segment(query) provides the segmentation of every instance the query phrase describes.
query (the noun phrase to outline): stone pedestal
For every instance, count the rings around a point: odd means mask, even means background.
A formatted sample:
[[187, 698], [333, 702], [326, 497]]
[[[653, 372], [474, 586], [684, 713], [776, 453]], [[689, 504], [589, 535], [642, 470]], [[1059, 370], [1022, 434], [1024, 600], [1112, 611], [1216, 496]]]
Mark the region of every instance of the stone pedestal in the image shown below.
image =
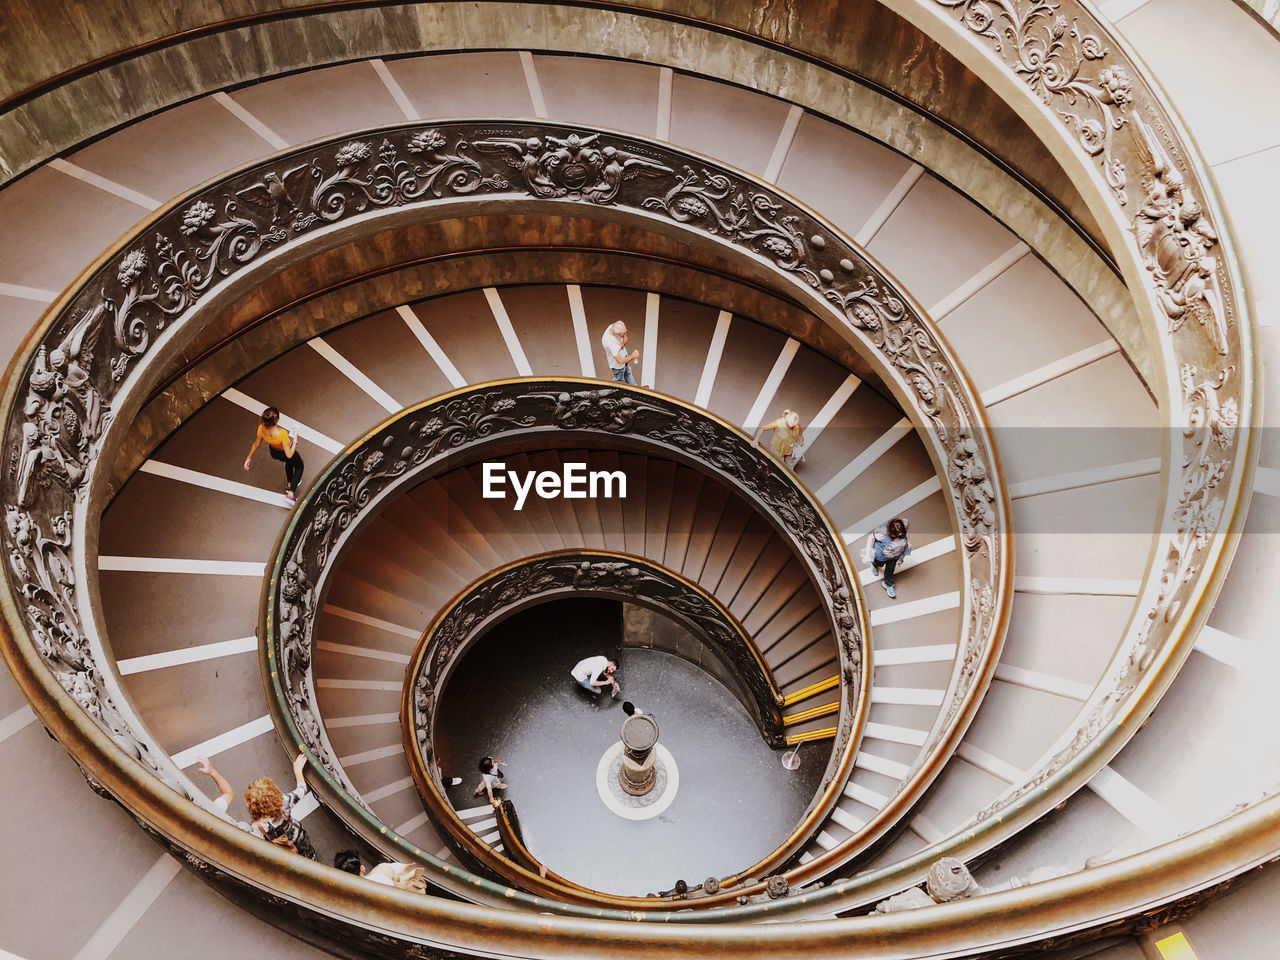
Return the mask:
[[618, 775], [619, 784], [625, 792], [633, 796], [643, 796], [652, 790], [657, 779], [655, 747], [658, 739], [658, 725], [652, 717], [640, 713], [628, 718], [622, 725], [621, 737], [623, 746], [622, 760]]

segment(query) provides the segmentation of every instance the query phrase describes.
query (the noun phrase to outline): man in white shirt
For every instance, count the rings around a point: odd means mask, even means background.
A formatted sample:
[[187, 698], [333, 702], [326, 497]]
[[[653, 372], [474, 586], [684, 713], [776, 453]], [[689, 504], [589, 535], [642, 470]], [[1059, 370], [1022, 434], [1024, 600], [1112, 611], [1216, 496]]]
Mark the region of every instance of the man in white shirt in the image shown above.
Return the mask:
[[607, 686], [612, 688], [612, 695], [617, 696], [620, 692], [620, 687], [612, 675], [617, 669], [616, 662], [602, 655], [585, 658], [578, 662], [571, 670], [571, 675], [578, 684], [594, 695], [598, 695]]
[[637, 382], [632, 371], [630, 364], [640, 358], [639, 350], [627, 354], [628, 332], [625, 323], [618, 321], [606, 328], [601, 340], [614, 381], [636, 386]]

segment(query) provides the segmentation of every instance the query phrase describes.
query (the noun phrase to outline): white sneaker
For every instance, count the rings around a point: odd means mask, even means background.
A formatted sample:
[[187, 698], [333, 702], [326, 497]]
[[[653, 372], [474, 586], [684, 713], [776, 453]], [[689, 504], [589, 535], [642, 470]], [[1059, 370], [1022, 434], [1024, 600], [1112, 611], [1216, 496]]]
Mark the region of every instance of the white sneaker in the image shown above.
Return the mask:
[[896, 591], [894, 586], [887, 583], [882, 584], [888, 596], [892, 599], [896, 599]]

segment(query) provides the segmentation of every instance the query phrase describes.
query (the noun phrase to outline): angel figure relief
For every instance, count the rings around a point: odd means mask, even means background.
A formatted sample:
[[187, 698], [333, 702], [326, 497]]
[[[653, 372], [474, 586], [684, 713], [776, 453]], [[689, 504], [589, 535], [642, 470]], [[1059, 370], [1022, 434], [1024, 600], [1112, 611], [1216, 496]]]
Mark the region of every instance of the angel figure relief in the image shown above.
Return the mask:
[[41, 345], [34, 360], [28, 382], [29, 391], [24, 409], [23, 437], [17, 476], [17, 505], [27, 508], [34, 499], [36, 485], [52, 476], [64, 480], [69, 488], [77, 488], [94, 455], [95, 445], [112, 418], [91, 378], [95, 349], [103, 328], [108, 306], [101, 304], [80, 317], [52, 351]]
[[1146, 198], [1135, 216], [1134, 230], [1139, 248], [1155, 282], [1155, 295], [1170, 323], [1170, 332], [1176, 331], [1189, 319], [1194, 319], [1207, 330], [1218, 353], [1225, 356], [1229, 351], [1227, 322], [1216, 287], [1217, 259], [1209, 253], [1219, 239], [1198, 201], [1185, 186], [1183, 175], [1163, 150], [1154, 132], [1136, 115], [1130, 124], [1136, 151], [1141, 160], [1141, 176]]
[[604, 161], [599, 180], [595, 185], [585, 188], [583, 192], [585, 198], [598, 203], [608, 203], [615, 199], [624, 181], [633, 179], [638, 176], [654, 178], [672, 174], [673, 169], [608, 145], [601, 151]]
[[540, 138], [494, 137], [489, 139], [473, 141], [476, 150], [486, 155], [497, 156], [513, 169], [518, 171], [529, 192], [536, 197], [550, 197], [556, 195], [556, 185], [540, 169], [543, 152], [543, 142]]

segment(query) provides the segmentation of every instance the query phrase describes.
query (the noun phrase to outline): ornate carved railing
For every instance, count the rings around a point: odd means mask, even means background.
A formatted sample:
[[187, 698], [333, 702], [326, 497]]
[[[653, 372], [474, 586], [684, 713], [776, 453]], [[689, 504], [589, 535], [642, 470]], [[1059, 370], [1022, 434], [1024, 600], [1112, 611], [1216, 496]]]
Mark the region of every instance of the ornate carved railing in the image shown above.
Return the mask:
[[[404, 125], [310, 146], [252, 165], [163, 208], [109, 252], [54, 304], [11, 368], [4, 399], [6, 458], [6, 622], [22, 650], [6, 652], [43, 716], [79, 711], [122, 752], [93, 756], [91, 765], [134, 761], [186, 794], [188, 785], [130, 711], [112, 669], [92, 598], [81, 587], [92, 582], [98, 514], [89, 504], [105, 485], [96, 461], [113, 455], [150, 386], [200, 329], [202, 319], [287, 253], [295, 258], [413, 216], [452, 215], [474, 200], [492, 209], [628, 220], [699, 243], [805, 305], [860, 349], [917, 423], [955, 512], [964, 581], [960, 657], [943, 702], [952, 727], [939, 731], [893, 810], [853, 838], [865, 844], [887, 830], [932, 779], [963, 732], [995, 663], [1011, 593], [1007, 512], [976, 393], [921, 310], [862, 252], [810, 212], [764, 184], [661, 144], [542, 122]], [[856, 593], [830, 595], [844, 636]]]
[[[652, 452], [688, 464], [726, 485], [769, 520], [803, 565], [826, 612], [843, 679], [836, 736], [819, 792], [794, 833], [771, 859], [773, 863], [797, 851], [834, 804], [853, 764], [867, 710], [870, 673], [864, 642], [866, 616], [856, 578], [837, 530], [791, 473], [736, 428], [678, 400], [640, 389], [583, 380], [527, 378], [465, 388], [404, 410], [335, 458], [298, 504], [282, 536], [264, 599], [263, 669], [270, 677], [269, 699], [287, 740], [307, 745], [342, 806], [353, 807], [356, 794], [330, 746], [316, 705], [311, 665], [314, 626], [328, 579], [359, 529], [399, 495], [433, 477], [518, 445], [567, 446], [600, 442]], [[519, 603], [532, 575], [542, 576], [552, 592], [560, 559], [515, 566], [480, 584], [432, 626], [414, 664], [413, 699], [430, 718], [436, 690], [417, 686], [417, 671], [439, 680], [472, 630], [505, 608], [504, 595]], [[741, 669], [763, 680], [759, 655], [711, 608], [695, 618], [684, 612], [681, 618], [722, 634], [723, 648], [739, 659]], [[650, 567], [645, 577], [632, 578], [639, 597], [656, 603], [663, 590], [673, 612], [681, 613], [677, 579]], [[653, 900], [610, 898], [632, 909], [655, 909]], [[757, 696], [779, 708], [776, 688], [765, 682]], [[579, 577], [579, 587], [605, 589], [605, 577]], [[406, 730], [428, 731], [417, 713]], [[444, 819], [446, 806], [437, 796], [432, 810]], [[571, 562], [565, 570], [568, 590], [575, 589]], [[539, 878], [524, 876], [525, 886], [537, 889]]]
[[[641, 604], [659, 611], [691, 630], [729, 669], [741, 688], [743, 702], [771, 746], [783, 746], [781, 696], [767, 664], [736, 618], [713, 597], [688, 579], [642, 557], [597, 550], [569, 549], [527, 558], [488, 574], [467, 587], [435, 617], [416, 646], [407, 670], [400, 718], [406, 757], [424, 804], [445, 835], [477, 863], [524, 888], [536, 887], [536, 873], [517, 859], [525, 874], [510, 872], [510, 861], [479, 840], [457, 815], [441, 789], [441, 777], [434, 747], [434, 734], [440, 696], [451, 673], [475, 641], [497, 623], [529, 605], [569, 596], [602, 596]], [[789, 838], [782, 846], [790, 847], [807, 836]], [[740, 875], [758, 873], [754, 865]]]

